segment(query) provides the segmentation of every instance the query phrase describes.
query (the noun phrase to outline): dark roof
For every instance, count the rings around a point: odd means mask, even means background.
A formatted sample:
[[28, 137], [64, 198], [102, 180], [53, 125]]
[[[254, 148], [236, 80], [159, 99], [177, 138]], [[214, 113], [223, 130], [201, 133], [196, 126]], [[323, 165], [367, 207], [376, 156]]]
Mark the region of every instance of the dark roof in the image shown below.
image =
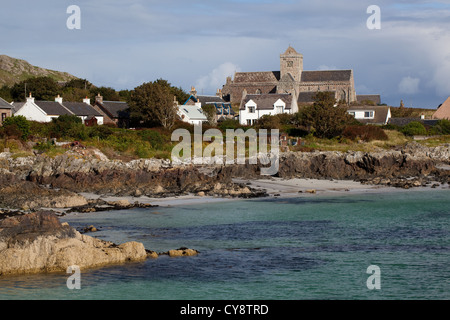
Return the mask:
[[275, 83], [276, 81], [277, 83], [280, 78], [280, 71], [269, 71], [265, 72], [238, 72], [235, 74], [234, 83], [258, 82], [264, 83], [269, 82]]
[[358, 102], [369, 101], [371, 101], [378, 105], [379, 104], [381, 103], [381, 99], [380, 95], [357, 95], [356, 98]]
[[122, 101], [103, 101], [102, 105], [106, 111], [107, 111], [115, 118], [128, 117], [129, 113], [128, 114], [128, 109], [129, 107], [127, 103]]
[[388, 114], [390, 108], [387, 106], [350, 106], [352, 107], [348, 107], [347, 111], [374, 111], [374, 118], [372, 119], [356, 119], [359, 121], [366, 124], [385, 124]]
[[63, 105], [73, 113], [78, 116], [102, 116], [100, 113], [91, 106], [85, 103], [81, 102], [63, 102]]
[[403, 118], [399, 117], [397, 118], [390, 118], [388, 122], [390, 124], [396, 125], [399, 126], [403, 126], [408, 124], [411, 122], [421, 122], [422, 124], [432, 126], [436, 124], [439, 120], [437, 119], [429, 120], [431, 119], [412, 118]]
[[47, 115], [53, 115], [57, 116], [64, 115], [71, 115], [72, 113], [61, 105], [61, 104], [57, 102], [47, 101], [35, 101], [35, 104], [41, 108]]
[[229, 102], [225, 102], [221, 97], [217, 96], [197, 96], [197, 100], [199, 103], [200, 101], [202, 105], [211, 104], [217, 103], [222, 104], [224, 103], [229, 104]]
[[301, 77], [301, 82], [314, 82], [335, 81], [347, 81], [351, 80], [352, 70], [326, 70], [324, 71], [303, 71]]
[[25, 103], [26, 102], [13, 102], [12, 106], [13, 108], [12, 110], [13, 114], [22, 108]]
[[254, 95], [246, 95], [246, 96], [243, 100], [240, 106], [240, 110], [244, 110], [245, 108], [245, 104], [251, 100], [252, 100], [257, 104], [257, 108], [260, 109], [264, 109], [268, 110], [273, 109], [274, 103], [279, 99], [280, 99], [286, 103], [286, 109], [290, 109], [291, 107], [292, 99], [292, 95], [290, 94], [256, 94]]
[[[298, 96], [297, 102], [300, 103], [311, 103], [315, 102], [314, 97], [318, 92], [316, 91], [313, 91], [309, 92], [300, 92]], [[326, 91], [329, 92], [334, 98], [335, 96], [335, 91]]]
[[13, 106], [6, 101], [0, 97], [0, 108], [13, 108]]

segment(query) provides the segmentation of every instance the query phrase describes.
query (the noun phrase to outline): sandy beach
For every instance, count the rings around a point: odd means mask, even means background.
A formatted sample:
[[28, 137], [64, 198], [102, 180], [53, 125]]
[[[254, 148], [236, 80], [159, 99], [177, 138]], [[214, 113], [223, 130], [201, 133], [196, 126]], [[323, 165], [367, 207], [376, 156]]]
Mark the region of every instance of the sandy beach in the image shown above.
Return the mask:
[[[234, 182], [245, 184], [250, 187], [256, 189], [265, 189], [269, 197], [296, 197], [300, 196], [305, 197], [354, 194], [357, 193], [373, 193], [403, 191], [405, 189], [374, 185], [366, 185], [356, 181], [344, 180], [299, 179], [299, 178], [290, 179], [272, 178], [265, 179], [233, 179]], [[179, 196], [172, 196], [161, 198], [156, 198], [144, 196], [138, 197], [127, 197], [105, 196], [89, 193], [79, 193], [87, 199], [102, 199], [109, 202], [123, 200], [127, 200], [131, 203], [139, 202], [140, 203], [162, 206], [192, 205], [194, 204], [241, 200], [243, 198], [229, 197], [222, 197], [200, 196], [194, 194]], [[421, 188], [415, 188], [414, 190], [423, 189]]]

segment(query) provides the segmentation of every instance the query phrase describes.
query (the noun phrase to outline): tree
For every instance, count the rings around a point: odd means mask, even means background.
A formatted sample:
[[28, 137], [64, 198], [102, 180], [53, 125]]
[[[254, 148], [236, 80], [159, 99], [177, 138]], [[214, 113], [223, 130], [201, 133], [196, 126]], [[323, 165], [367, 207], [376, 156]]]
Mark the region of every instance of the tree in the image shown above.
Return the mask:
[[332, 138], [340, 135], [347, 125], [355, 124], [356, 120], [352, 116], [348, 114], [346, 108], [339, 106], [335, 107], [336, 101], [332, 93], [328, 92], [318, 92], [314, 98], [315, 101], [313, 105], [308, 106], [302, 109], [296, 116], [298, 125], [307, 127], [316, 136], [320, 138]]
[[170, 84], [165, 80], [160, 79], [153, 82], [145, 83], [135, 88], [131, 93], [128, 103], [130, 107], [130, 114], [132, 119], [137, 120], [141, 123], [148, 126], [157, 126], [159, 125], [169, 129], [173, 126], [176, 118], [177, 111], [171, 90]]
[[62, 115], [57, 118], [53, 118], [50, 127], [51, 125], [50, 131], [50, 135], [55, 138], [72, 138], [81, 140], [85, 140], [88, 137], [86, 128], [83, 124], [81, 119], [75, 115]]
[[57, 95], [62, 93], [62, 89], [55, 80], [50, 77], [36, 77], [27, 79], [15, 84], [11, 89], [11, 93], [12, 97], [15, 101], [25, 101], [25, 87], [28, 96], [30, 92], [36, 100], [43, 100], [50, 101], [54, 100]]
[[209, 125], [213, 126], [217, 124], [216, 117], [216, 115], [217, 111], [215, 106], [213, 105], [205, 105], [201, 107], [203, 111], [203, 112], [207, 118], [208, 122]]

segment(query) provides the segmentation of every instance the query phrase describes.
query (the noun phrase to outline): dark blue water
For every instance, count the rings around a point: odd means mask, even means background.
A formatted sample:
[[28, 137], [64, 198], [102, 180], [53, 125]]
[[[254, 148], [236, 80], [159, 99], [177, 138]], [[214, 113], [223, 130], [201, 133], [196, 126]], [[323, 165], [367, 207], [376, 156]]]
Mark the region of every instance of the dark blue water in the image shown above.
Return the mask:
[[[132, 263], [93, 270], [81, 270], [81, 290], [69, 290], [66, 285], [67, 274], [40, 275], [0, 278], [0, 299], [212, 299], [450, 299], [450, 190], [417, 191], [409, 190], [404, 192], [382, 193], [336, 196], [305, 196], [294, 198], [271, 198], [119, 211], [69, 215], [61, 218], [78, 229], [93, 224], [102, 230], [91, 235], [117, 243], [128, 241], [142, 241], [146, 248], [160, 252], [181, 247], [195, 248], [201, 252], [198, 256], [174, 258], [163, 256], [137, 263]], [[372, 275], [365, 272], [371, 264], [380, 267], [380, 289], [369, 290], [365, 281]]]

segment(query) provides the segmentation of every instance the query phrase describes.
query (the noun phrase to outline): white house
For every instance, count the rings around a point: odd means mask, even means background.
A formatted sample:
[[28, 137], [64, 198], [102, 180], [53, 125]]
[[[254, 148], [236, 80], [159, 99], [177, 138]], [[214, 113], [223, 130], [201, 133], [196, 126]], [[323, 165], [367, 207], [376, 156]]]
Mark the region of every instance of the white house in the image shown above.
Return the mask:
[[241, 125], [252, 125], [261, 117], [265, 115], [275, 115], [285, 113], [292, 114], [298, 112], [297, 99], [290, 94], [256, 94], [254, 95], [246, 95], [241, 103], [239, 111], [239, 121]]
[[178, 105], [177, 108], [177, 113], [179, 117], [180, 117], [182, 121], [192, 124], [197, 125], [207, 121], [207, 117], [206, 116], [201, 108], [201, 103], [199, 102], [192, 105]]
[[391, 112], [389, 106], [351, 106], [346, 110], [350, 115], [354, 116], [356, 120], [366, 124], [378, 124], [382, 125], [387, 124], [391, 116]]
[[103, 124], [103, 116], [89, 104], [89, 99], [84, 99], [83, 103], [73, 102], [63, 102], [62, 97], [59, 96], [55, 98], [55, 101], [38, 101], [30, 95], [30, 96], [26, 98], [26, 102], [22, 103], [13, 102], [14, 112], [14, 116], [22, 115], [29, 120], [40, 122], [50, 122], [53, 118], [57, 118], [62, 115], [76, 115], [82, 119], [83, 123], [88, 118], [95, 117], [98, 124]]

